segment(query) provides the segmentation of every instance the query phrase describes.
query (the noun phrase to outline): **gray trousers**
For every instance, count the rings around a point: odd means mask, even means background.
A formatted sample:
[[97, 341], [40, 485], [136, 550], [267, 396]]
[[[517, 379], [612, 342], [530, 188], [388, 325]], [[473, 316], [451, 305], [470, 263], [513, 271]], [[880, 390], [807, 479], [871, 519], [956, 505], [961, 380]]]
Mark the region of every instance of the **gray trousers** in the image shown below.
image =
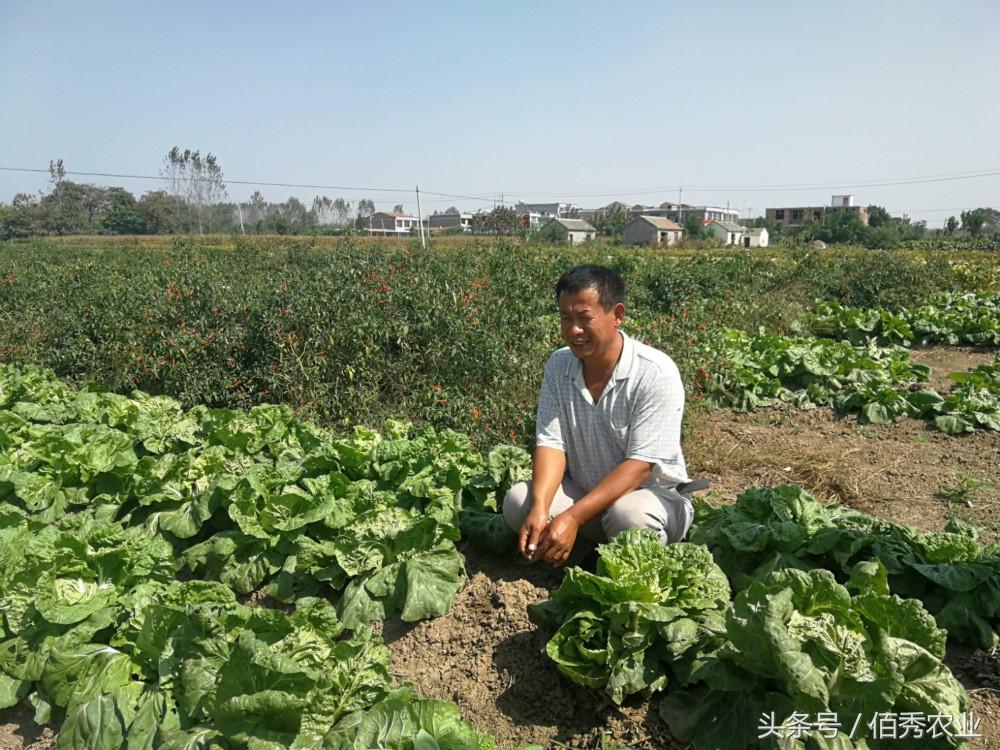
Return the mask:
[[[580, 533], [583, 538], [596, 542], [606, 542], [626, 529], [635, 528], [649, 528], [655, 531], [664, 544], [680, 541], [685, 537], [694, 517], [693, 508], [689, 500], [672, 489], [655, 491], [640, 488], [622, 496], [610, 508], [581, 527]], [[503, 504], [503, 515], [508, 526], [518, 533], [530, 510], [530, 481], [516, 484], [506, 494]], [[585, 495], [584, 490], [567, 475], [563, 479], [555, 494], [549, 513], [554, 516], [566, 510]]]

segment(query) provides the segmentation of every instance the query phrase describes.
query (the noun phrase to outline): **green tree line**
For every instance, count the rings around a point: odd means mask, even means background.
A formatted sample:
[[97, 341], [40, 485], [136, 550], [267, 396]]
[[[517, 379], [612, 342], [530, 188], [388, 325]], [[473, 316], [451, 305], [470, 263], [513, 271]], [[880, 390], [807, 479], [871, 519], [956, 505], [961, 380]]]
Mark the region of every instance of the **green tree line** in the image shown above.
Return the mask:
[[46, 236], [75, 235], [135, 235], [220, 233], [273, 234], [347, 233], [366, 226], [366, 219], [375, 212], [374, 201], [367, 199], [350, 202], [340, 197], [316, 196], [309, 206], [293, 196], [282, 202], [270, 202], [257, 190], [244, 202], [229, 202], [223, 173], [216, 156], [174, 146], [166, 155], [161, 173], [166, 189], [148, 191], [138, 197], [122, 187], [86, 184], [67, 179], [62, 159], [49, 163], [50, 189], [37, 194], [17, 193], [10, 204], [0, 203], [0, 240]]

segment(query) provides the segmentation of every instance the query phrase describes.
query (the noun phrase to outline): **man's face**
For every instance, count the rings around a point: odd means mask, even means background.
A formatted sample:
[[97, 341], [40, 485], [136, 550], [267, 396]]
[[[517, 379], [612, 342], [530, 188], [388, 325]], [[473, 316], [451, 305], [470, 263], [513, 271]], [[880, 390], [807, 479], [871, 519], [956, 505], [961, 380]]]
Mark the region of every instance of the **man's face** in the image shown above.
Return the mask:
[[598, 358], [611, 347], [615, 345], [618, 337], [618, 330], [624, 318], [624, 306], [620, 303], [607, 310], [601, 305], [596, 289], [588, 288], [572, 294], [567, 292], [560, 294], [558, 302], [560, 314], [562, 338], [576, 357], [582, 360]]

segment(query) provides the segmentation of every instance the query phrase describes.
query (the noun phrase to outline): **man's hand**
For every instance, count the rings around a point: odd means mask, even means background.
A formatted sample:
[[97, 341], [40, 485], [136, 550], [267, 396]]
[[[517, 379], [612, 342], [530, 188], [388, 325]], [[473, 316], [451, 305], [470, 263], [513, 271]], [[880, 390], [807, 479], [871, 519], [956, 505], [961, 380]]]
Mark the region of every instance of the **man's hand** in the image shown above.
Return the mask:
[[566, 511], [555, 516], [549, 523], [543, 535], [536, 554], [554, 565], [561, 565], [566, 562], [574, 546], [580, 527], [579, 523], [570, 511]]
[[519, 549], [522, 556], [529, 560], [537, 560], [537, 551], [543, 535], [549, 522], [547, 512], [543, 510], [539, 510], [533, 505], [521, 528], [519, 540]]

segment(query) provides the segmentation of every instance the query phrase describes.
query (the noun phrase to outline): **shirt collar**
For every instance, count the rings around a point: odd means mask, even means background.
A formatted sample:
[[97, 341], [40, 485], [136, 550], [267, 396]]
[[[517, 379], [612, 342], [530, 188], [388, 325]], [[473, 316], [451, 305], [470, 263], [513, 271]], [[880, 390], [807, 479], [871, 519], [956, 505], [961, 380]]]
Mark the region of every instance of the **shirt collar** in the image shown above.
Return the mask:
[[[628, 378], [633, 368], [636, 356], [635, 340], [630, 337], [622, 331], [620, 331], [623, 341], [623, 347], [618, 361], [612, 374], [612, 380], [616, 381]], [[582, 375], [582, 362], [575, 356], [570, 356], [564, 376], [574, 378], [578, 375]]]
[[614, 380], [623, 380], [628, 378], [633, 367], [636, 355], [636, 350], [635, 341], [622, 331], [621, 333], [623, 340], [623, 348], [618, 362], [613, 373]]

